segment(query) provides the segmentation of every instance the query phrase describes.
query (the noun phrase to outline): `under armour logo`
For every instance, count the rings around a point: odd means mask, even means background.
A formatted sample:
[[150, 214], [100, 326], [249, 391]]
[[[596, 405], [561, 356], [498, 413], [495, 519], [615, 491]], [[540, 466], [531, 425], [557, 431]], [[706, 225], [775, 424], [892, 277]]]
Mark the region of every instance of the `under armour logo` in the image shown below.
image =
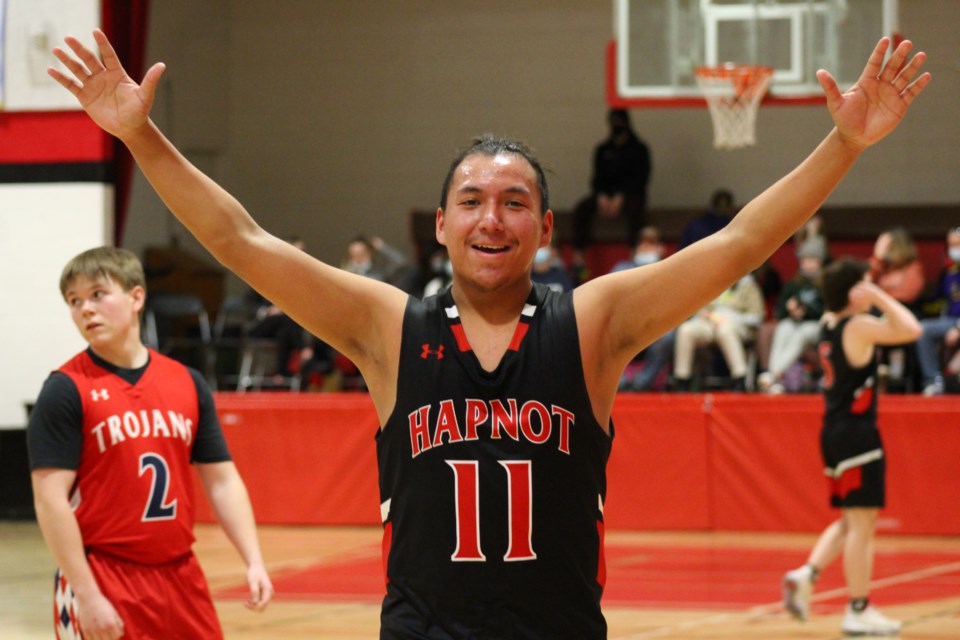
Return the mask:
[[422, 352], [420, 357], [423, 359], [427, 359], [431, 355], [435, 356], [437, 360], [443, 359], [444, 355], [444, 345], [439, 345], [437, 349], [431, 349], [429, 343], [422, 344]]
[[94, 402], [101, 400], [105, 400], [109, 399], [108, 389], [103, 388], [99, 390], [91, 390], [91, 397]]

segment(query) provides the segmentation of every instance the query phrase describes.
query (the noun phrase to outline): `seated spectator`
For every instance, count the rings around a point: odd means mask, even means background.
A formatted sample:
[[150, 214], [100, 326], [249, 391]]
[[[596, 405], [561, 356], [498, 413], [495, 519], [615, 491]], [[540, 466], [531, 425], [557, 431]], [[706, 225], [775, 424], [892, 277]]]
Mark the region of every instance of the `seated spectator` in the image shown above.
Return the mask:
[[[869, 279], [919, 317], [925, 283], [923, 268], [915, 242], [907, 230], [901, 226], [882, 232], [876, 240], [870, 263]], [[916, 347], [912, 343], [908, 345], [885, 346], [879, 349], [880, 373], [883, 387], [889, 390], [909, 391], [919, 384], [919, 367], [911, 365], [916, 359]]]
[[[408, 274], [403, 273], [409, 263], [400, 251], [386, 243], [381, 238], [358, 235], [348, 243], [345, 257], [341, 264], [341, 268], [352, 273], [365, 276], [369, 278], [397, 285], [404, 280], [409, 280]], [[337, 351], [331, 354], [334, 372], [340, 376], [342, 390], [366, 390], [366, 385], [358, 368], [350, 359]]]
[[633, 254], [629, 259], [617, 262], [611, 270], [611, 273], [625, 270], [657, 262], [663, 257], [664, 249], [659, 229], [654, 226], [646, 226], [641, 230], [639, 238], [635, 245]]
[[[821, 257], [823, 253], [817, 246], [801, 244], [798, 251], [799, 268], [797, 273], [784, 287], [774, 314], [777, 320], [769, 356], [769, 368], [758, 376], [758, 385], [761, 390], [773, 393], [785, 392], [784, 375], [788, 369], [798, 362], [804, 350], [817, 344], [820, 332], [819, 320], [824, 310], [820, 279], [823, 265]], [[800, 391], [794, 388], [789, 391]]]
[[[653, 389], [658, 379], [670, 366], [674, 350], [676, 330], [671, 329], [641, 352], [626, 369], [620, 381], [620, 391], [647, 391]], [[618, 263], [611, 269], [611, 273], [651, 264], [660, 260], [664, 254], [664, 248], [658, 227], [648, 226], [642, 229], [632, 257]]]
[[452, 283], [452, 269], [446, 247], [436, 242], [428, 251], [421, 262], [414, 292], [408, 292], [421, 298], [437, 294]]
[[[304, 329], [258, 292], [251, 288], [245, 295], [247, 301], [256, 311], [255, 319], [248, 330], [248, 336], [256, 338], [273, 338], [276, 346], [276, 367], [268, 375], [284, 378], [291, 378], [299, 374], [299, 354], [304, 342]], [[287, 241], [302, 251], [306, 251], [306, 244], [301, 238], [294, 236]]]
[[425, 297], [435, 295], [449, 286], [452, 282], [452, 269], [446, 247], [438, 244], [438, 247], [431, 255], [427, 266], [429, 278], [423, 285], [420, 296]]
[[573, 281], [564, 266], [555, 247], [550, 245], [538, 249], [535, 255], [531, 275], [532, 282], [543, 284], [558, 292], [566, 292], [573, 289]]
[[829, 263], [830, 259], [827, 237], [822, 233], [822, 215], [816, 214], [808, 220], [806, 224], [794, 235], [794, 242], [798, 256], [802, 252], [806, 255], [811, 255], [819, 257], [822, 265], [825, 266]]
[[310, 335], [308, 345], [301, 350], [300, 357], [299, 373], [301, 377], [301, 389], [309, 391], [320, 391], [331, 390], [339, 385], [339, 381], [335, 380], [331, 386], [331, 379], [335, 369], [334, 364], [334, 354], [332, 349], [325, 343], [314, 336]]
[[363, 275], [376, 280], [396, 284], [400, 279], [401, 273], [408, 265], [408, 260], [400, 251], [388, 244], [378, 237], [369, 238], [359, 234], [348, 243], [344, 260], [341, 264], [341, 268], [352, 273]]
[[677, 246], [677, 251], [702, 239], [725, 227], [736, 212], [733, 193], [726, 189], [718, 189], [711, 195], [710, 208], [698, 217], [690, 221], [684, 229]]
[[764, 303], [760, 288], [752, 276], [747, 274], [710, 304], [677, 328], [674, 362], [675, 389], [679, 391], [690, 390], [695, 352], [699, 345], [716, 344], [723, 355], [730, 373], [733, 391], [744, 391], [747, 371], [745, 341], [752, 340], [756, 330], [764, 316]]
[[942, 352], [941, 348], [956, 346], [960, 333], [960, 228], [954, 228], [947, 233], [946, 242], [948, 255], [944, 266], [940, 272], [936, 295], [941, 305], [941, 316], [921, 320], [922, 334], [916, 344], [918, 359], [921, 373], [923, 394], [927, 396], [941, 395], [944, 391], [944, 376], [940, 364], [947, 354]]
[[917, 247], [913, 239], [907, 230], [900, 226], [883, 232], [877, 238], [870, 261], [870, 280], [890, 295], [916, 313], [919, 301], [925, 285], [925, 278]]

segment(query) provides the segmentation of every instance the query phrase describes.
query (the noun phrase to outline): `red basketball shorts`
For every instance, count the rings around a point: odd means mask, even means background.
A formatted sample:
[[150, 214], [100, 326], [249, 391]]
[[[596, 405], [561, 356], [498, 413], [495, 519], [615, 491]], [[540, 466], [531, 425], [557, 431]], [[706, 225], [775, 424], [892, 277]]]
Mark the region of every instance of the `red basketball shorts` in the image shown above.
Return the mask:
[[[187, 638], [220, 639], [223, 635], [206, 582], [198, 561], [193, 554], [171, 562], [159, 565], [147, 565], [131, 562], [92, 551], [88, 555], [88, 562], [102, 592], [118, 612], [125, 625], [124, 640], [145, 640], [159, 638]], [[63, 640], [83, 639], [82, 630], [78, 625], [77, 604], [72, 590], [58, 569], [55, 584], [54, 622], [57, 638]]]

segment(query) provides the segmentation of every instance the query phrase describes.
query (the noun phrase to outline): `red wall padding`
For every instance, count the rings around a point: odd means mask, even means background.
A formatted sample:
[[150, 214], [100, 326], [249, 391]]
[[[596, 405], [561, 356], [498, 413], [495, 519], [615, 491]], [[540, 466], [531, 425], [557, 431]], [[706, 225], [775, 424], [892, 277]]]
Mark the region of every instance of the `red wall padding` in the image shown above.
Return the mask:
[[[819, 531], [836, 516], [828, 507], [818, 443], [822, 400], [817, 396], [770, 396], [722, 394], [621, 394], [614, 407], [615, 438], [608, 470], [608, 495], [605, 516], [609, 528], [649, 530]], [[379, 424], [368, 396], [361, 394], [263, 394], [217, 394], [219, 411], [233, 456], [246, 482], [258, 521], [265, 524], [376, 524], [380, 522], [374, 435]], [[888, 455], [888, 505], [881, 515], [880, 529], [893, 533], [960, 535], [960, 509], [956, 508], [960, 487], [960, 397], [881, 396], [880, 425]], [[198, 519], [212, 522], [212, 513], [204, 500], [199, 501]]]

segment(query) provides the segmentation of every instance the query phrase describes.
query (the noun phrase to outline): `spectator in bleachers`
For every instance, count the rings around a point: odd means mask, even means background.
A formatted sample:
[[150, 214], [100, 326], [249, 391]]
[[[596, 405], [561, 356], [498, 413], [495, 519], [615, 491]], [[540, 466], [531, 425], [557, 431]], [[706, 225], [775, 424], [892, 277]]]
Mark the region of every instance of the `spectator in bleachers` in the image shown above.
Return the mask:
[[811, 218], [807, 222], [794, 236], [794, 242], [798, 256], [802, 252], [806, 255], [813, 255], [819, 257], [822, 265], [826, 266], [830, 260], [828, 241], [822, 230], [822, 218], [819, 213]]
[[590, 243], [593, 221], [597, 215], [608, 218], [626, 217], [628, 225], [628, 235], [625, 239], [629, 246], [634, 246], [644, 222], [646, 212], [647, 190], [652, 168], [651, 158], [648, 146], [636, 133], [632, 127], [628, 111], [621, 109], [610, 109], [607, 118], [610, 131], [609, 136], [594, 148], [590, 195], [579, 202], [574, 210], [573, 249], [573, 268], [578, 274], [585, 269], [584, 252]]
[[712, 194], [709, 209], [686, 225], [677, 246], [677, 251], [718, 231], [726, 226], [736, 212], [733, 193], [726, 189], [718, 189]]
[[[331, 390], [335, 387], [328, 382], [335, 371], [334, 360], [335, 355], [332, 349], [325, 343], [315, 336], [309, 335], [309, 344], [300, 351], [300, 360], [299, 373], [301, 377], [300, 388], [307, 391], [320, 391]], [[340, 386], [338, 381], [336, 386]]]
[[798, 363], [805, 349], [816, 345], [819, 335], [819, 320], [824, 310], [820, 279], [823, 265], [821, 248], [811, 244], [801, 244], [798, 250], [799, 268], [794, 277], [786, 283], [775, 311], [777, 322], [773, 333], [769, 359], [769, 368], [758, 376], [758, 385], [761, 390], [773, 393], [802, 390], [797, 388], [785, 388], [784, 377], [790, 367]]
[[430, 256], [429, 267], [432, 276], [424, 285], [421, 297], [437, 294], [452, 283], [452, 268], [446, 248], [439, 244], [437, 250]]
[[[661, 374], [671, 363], [675, 345], [676, 329], [671, 329], [641, 352], [626, 369], [620, 381], [620, 390], [635, 391], [647, 391], [653, 388]], [[660, 260], [664, 255], [664, 248], [659, 229], [654, 226], [646, 226], [641, 230], [640, 237], [635, 246], [633, 255], [630, 259], [619, 262], [611, 269], [611, 273], [622, 271], [654, 263]]]
[[[249, 336], [256, 338], [271, 338], [276, 342], [276, 366], [270, 375], [288, 379], [298, 375], [299, 365], [299, 354], [304, 345], [304, 331], [301, 326], [258, 292], [251, 288], [246, 293], [247, 302], [255, 309], [255, 320], [249, 330]], [[288, 237], [288, 242], [302, 251], [306, 251], [306, 242], [298, 236]]]
[[[341, 264], [343, 270], [372, 279], [396, 285], [405, 279], [408, 262], [406, 258], [401, 252], [378, 237], [367, 237], [363, 235], [357, 235], [348, 243], [345, 257]], [[359, 370], [354, 363], [342, 353], [334, 352], [332, 356], [333, 368], [340, 377], [342, 390], [366, 390], [366, 384]]]
[[870, 280], [916, 314], [919, 302], [925, 286], [925, 277], [917, 246], [909, 232], [904, 227], [897, 227], [881, 233], [876, 240], [870, 262]]
[[[925, 277], [917, 246], [909, 232], [904, 227], [896, 227], [881, 233], [876, 240], [870, 262], [869, 279], [916, 315], [921, 316], [922, 295], [925, 287]], [[919, 385], [919, 368], [916, 363], [916, 347], [913, 343], [905, 345], [882, 346], [880, 350], [881, 375], [886, 389], [908, 392]]]
[[395, 284], [400, 280], [404, 270], [409, 264], [407, 258], [401, 252], [378, 237], [367, 237], [363, 235], [356, 235], [347, 245], [345, 257], [341, 264], [341, 268], [350, 272], [384, 282]]
[[535, 255], [531, 275], [532, 282], [543, 284], [556, 291], [562, 293], [572, 290], [574, 286], [572, 279], [565, 269], [557, 251], [553, 244], [538, 249]]
[[927, 318], [921, 321], [923, 332], [916, 345], [922, 380], [923, 394], [927, 396], [941, 395], [944, 391], [944, 376], [940, 366], [941, 360], [945, 355], [940, 349], [955, 346], [960, 338], [960, 227], [949, 230], [946, 236], [947, 259], [939, 275], [939, 280], [935, 294], [941, 306], [941, 313], [939, 317]]
[[764, 304], [761, 291], [754, 278], [749, 274], [743, 277], [706, 307], [702, 309], [692, 318], [681, 324], [676, 330], [676, 340], [674, 360], [675, 390], [686, 391], [690, 389], [696, 348], [703, 345], [716, 344], [722, 353], [731, 377], [731, 388], [736, 391], [745, 391], [747, 367], [745, 342], [753, 340], [756, 330], [764, 316]]

